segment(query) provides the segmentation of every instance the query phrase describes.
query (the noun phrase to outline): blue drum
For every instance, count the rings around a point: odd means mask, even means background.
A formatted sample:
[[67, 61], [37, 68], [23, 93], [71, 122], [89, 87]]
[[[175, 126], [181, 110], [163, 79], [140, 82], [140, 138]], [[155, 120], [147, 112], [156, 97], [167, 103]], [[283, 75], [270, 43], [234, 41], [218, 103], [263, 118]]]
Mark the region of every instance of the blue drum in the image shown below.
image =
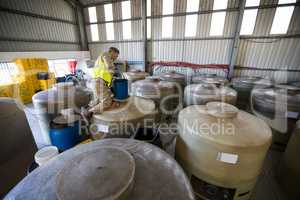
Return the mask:
[[52, 145], [56, 146], [60, 151], [64, 151], [76, 145], [80, 142], [80, 116], [76, 115], [70, 115], [68, 116], [59, 116], [53, 119], [50, 123], [50, 138]]
[[114, 98], [118, 100], [124, 100], [128, 98], [128, 80], [126, 79], [114, 79], [113, 82], [113, 88]]

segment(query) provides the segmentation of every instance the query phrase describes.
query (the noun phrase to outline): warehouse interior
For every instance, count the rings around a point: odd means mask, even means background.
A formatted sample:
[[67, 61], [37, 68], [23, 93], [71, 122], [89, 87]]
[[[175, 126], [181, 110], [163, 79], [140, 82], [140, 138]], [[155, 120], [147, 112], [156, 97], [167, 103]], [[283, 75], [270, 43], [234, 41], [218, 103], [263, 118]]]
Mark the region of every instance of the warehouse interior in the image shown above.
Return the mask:
[[107, 199], [154, 200], [159, 199], [190, 200], [300, 200], [300, 164], [297, 153], [300, 149], [300, 0], [21, 0], [0, 0], [0, 136], [0, 199]]

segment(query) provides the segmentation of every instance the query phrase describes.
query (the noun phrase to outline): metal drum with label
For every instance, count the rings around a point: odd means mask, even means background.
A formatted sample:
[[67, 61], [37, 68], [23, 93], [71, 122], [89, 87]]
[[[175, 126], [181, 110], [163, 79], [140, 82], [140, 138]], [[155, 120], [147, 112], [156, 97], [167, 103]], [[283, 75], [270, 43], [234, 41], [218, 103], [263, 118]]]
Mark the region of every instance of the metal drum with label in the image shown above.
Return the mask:
[[179, 128], [179, 135], [176, 146], [176, 158], [186, 171], [190, 179], [195, 192], [201, 198], [212, 200], [218, 199], [235, 200], [244, 200], [249, 199], [252, 191], [256, 183], [257, 178], [260, 173], [267, 152], [270, 146], [272, 137], [271, 130], [264, 121], [229, 104], [218, 102], [211, 102], [204, 105], [196, 105], [190, 106], [182, 110], [179, 114], [178, 124]]
[[184, 172], [174, 159], [166, 153], [153, 145], [143, 142], [130, 139], [105, 139], [76, 147], [60, 154], [32, 172], [21, 181], [5, 198], [5, 200], [13, 199], [18, 200], [97, 200], [194, 200], [194, 197], [191, 186]]
[[295, 86], [287, 85], [277, 85], [270, 88], [262, 88], [254, 89], [252, 93], [252, 102], [253, 110], [254, 114], [266, 121], [268, 125], [272, 128], [273, 136], [273, 142], [275, 146], [280, 148], [284, 148], [288, 142], [296, 123], [300, 116], [300, 88]]

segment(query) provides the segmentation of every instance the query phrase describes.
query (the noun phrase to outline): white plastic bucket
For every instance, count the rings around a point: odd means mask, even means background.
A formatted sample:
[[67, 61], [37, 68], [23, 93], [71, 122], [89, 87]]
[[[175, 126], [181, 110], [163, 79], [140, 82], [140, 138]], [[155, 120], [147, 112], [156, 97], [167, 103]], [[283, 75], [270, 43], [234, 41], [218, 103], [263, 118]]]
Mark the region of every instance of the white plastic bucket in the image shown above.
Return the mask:
[[35, 162], [40, 166], [44, 165], [47, 162], [51, 159], [58, 155], [59, 153], [58, 148], [54, 146], [47, 146], [49, 147], [45, 147], [41, 149], [35, 154], [34, 159], [35, 157]]

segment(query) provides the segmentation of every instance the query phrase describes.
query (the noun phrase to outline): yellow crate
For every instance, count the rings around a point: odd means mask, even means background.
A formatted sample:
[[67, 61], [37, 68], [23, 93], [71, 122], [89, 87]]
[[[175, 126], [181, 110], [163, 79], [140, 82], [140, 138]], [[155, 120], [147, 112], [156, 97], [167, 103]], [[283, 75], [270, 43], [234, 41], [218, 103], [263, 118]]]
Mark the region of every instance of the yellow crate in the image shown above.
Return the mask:
[[23, 58], [21, 59], [16, 59], [14, 62], [17, 66], [19, 70], [21, 73], [26, 71], [30, 71], [31, 70], [31, 66], [29, 60], [30, 59]]
[[29, 81], [25, 81], [19, 84], [18, 85], [16, 89], [18, 90], [16, 92], [15, 90], [15, 95], [21, 100], [22, 100], [23, 103], [30, 103], [32, 101], [32, 97], [35, 93], [34, 87], [33, 87], [32, 83], [28, 82]]
[[13, 92], [14, 84], [8, 84], [4, 85], [0, 85], [0, 97], [13, 97]]

